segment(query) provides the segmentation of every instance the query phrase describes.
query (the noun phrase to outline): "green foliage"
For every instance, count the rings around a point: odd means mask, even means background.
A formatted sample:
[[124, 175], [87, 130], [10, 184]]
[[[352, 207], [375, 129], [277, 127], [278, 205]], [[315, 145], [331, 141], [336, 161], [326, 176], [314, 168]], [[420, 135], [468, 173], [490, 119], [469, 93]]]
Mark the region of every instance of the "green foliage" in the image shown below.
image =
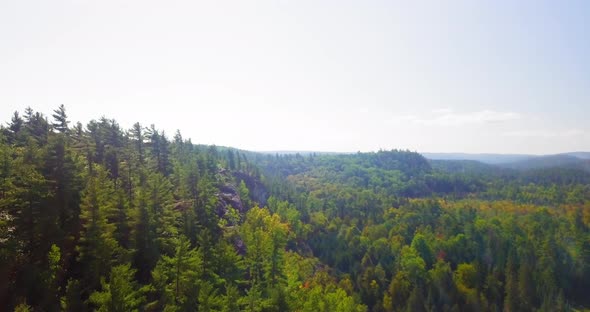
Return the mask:
[[63, 311], [73, 312], [76, 311], [83, 311], [85, 308], [82, 298], [81, 293], [81, 286], [79, 280], [69, 280], [66, 287], [65, 294], [61, 299], [61, 307]]
[[241, 199], [244, 206], [244, 207], [249, 208], [251, 207], [251, 204], [249, 190], [246, 185], [244, 181], [243, 180], [239, 182], [238, 192], [239, 194]]
[[418, 285], [422, 283], [426, 276], [426, 266], [425, 262], [421, 257], [416, 249], [406, 246], [405, 245], [401, 252], [400, 270], [408, 273], [408, 278], [414, 285]]
[[47, 288], [52, 291], [48, 292], [48, 296], [45, 305], [50, 309], [57, 309], [59, 306], [59, 285], [57, 279], [61, 269], [60, 261], [61, 259], [61, 253], [60, 248], [53, 244], [50, 249], [48, 256], [48, 266], [47, 275], [45, 283]]
[[157, 265], [152, 272], [153, 284], [159, 298], [157, 306], [164, 310], [186, 310], [192, 304], [196, 304], [195, 294], [199, 293], [200, 281], [203, 275], [202, 258], [196, 249], [190, 248], [190, 243], [186, 237], [182, 236], [175, 241], [175, 252], [173, 257], [162, 256]]
[[137, 123], [127, 132], [114, 120], [104, 118], [70, 126], [64, 106], [55, 109], [52, 121], [28, 108], [22, 116], [16, 112], [6, 128], [0, 127], [0, 306], [7, 310], [72, 311], [536, 311], [584, 309], [590, 306], [590, 215], [590, 173], [573, 167], [516, 171], [466, 162], [428, 161], [417, 153], [399, 150], [351, 154], [267, 155], [222, 147], [194, 145], [177, 132], [170, 142], [163, 131]]
[[22, 304], [17, 305], [14, 310], [16, 312], [27, 312], [31, 311], [31, 307], [25, 303], [20, 303]]
[[238, 311], [239, 307], [238, 300], [235, 299], [239, 297], [240, 297], [239, 291], [235, 285], [227, 285], [226, 288], [226, 294], [221, 299], [221, 312], [229, 312]]
[[144, 297], [138, 289], [134, 278], [135, 270], [131, 269], [129, 264], [112, 267], [110, 274], [109, 282], [102, 281], [102, 290], [92, 293], [89, 299], [90, 302], [97, 307], [97, 311], [114, 312], [121, 312], [138, 311], [140, 306], [144, 302]]
[[241, 227], [241, 236], [246, 246], [246, 252], [245, 261], [252, 285], [262, 284], [269, 287], [273, 287], [283, 283], [283, 276], [284, 250], [286, 243], [288, 228], [287, 224], [282, 223], [278, 215], [269, 213], [268, 209], [254, 207], [248, 211], [244, 224]]
[[79, 261], [84, 264], [84, 285], [90, 289], [96, 289], [100, 282], [101, 277], [107, 275], [120, 253], [120, 249], [114, 237], [115, 225], [109, 222], [109, 216], [114, 215], [113, 190], [113, 186], [107, 177], [107, 173], [99, 167], [96, 167], [93, 176], [88, 177], [86, 187], [82, 193], [82, 198], [80, 218], [82, 224], [82, 228], [80, 240], [78, 247], [79, 257]]
[[68, 126], [69, 120], [68, 122], [66, 113], [65, 109], [65, 105], [61, 104], [58, 109], [54, 110], [54, 114], [51, 116], [53, 117], [55, 121], [52, 125], [54, 129], [62, 133], [64, 133], [68, 130]]

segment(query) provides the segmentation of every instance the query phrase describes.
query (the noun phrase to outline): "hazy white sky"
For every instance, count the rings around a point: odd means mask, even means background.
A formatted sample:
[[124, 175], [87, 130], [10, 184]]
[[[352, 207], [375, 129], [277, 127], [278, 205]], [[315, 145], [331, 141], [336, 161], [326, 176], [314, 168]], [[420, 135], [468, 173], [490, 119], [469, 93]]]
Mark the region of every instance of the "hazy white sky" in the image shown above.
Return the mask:
[[137, 121], [163, 129], [171, 136], [177, 128], [196, 143], [211, 143], [253, 150], [363, 151], [398, 148], [429, 152], [551, 153], [590, 149], [590, 17], [590, 1], [261, 1], [180, 1], [0, 0], [0, 120], [8, 121], [13, 111], [29, 107], [48, 114], [61, 103], [65, 104], [72, 120], [85, 122], [104, 116], [117, 119], [125, 128]]

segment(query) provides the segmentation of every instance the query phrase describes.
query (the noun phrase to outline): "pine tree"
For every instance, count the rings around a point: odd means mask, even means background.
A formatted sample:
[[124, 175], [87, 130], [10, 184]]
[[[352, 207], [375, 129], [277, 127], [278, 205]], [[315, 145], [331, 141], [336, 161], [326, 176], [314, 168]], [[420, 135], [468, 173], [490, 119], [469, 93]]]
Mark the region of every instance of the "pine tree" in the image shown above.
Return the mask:
[[61, 133], [66, 133], [68, 130], [68, 126], [69, 122], [67, 119], [66, 111], [65, 110], [65, 105], [61, 104], [58, 109], [54, 110], [54, 112], [52, 116], [54, 118], [54, 122], [52, 123], [52, 127]]
[[18, 112], [19, 111], [15, 111], [11, 120], [11, 122], [8, 127], [8, 132], [9, 134], [8, 139], [10, 143], [15, 144], [20, 143], [20, 144], [24, 143], [22, 130], [24, 129], [24, 121], [20, 116]]
[[208, 312], [219, 311], [218, 307], [219, 308], [222, 304], [222, 297], [218, 296], [218, 291], [213, 284], [207, 281], [204, 281], [200, 283], [198, 298], [198, 307], [199, 311]]
[[70, 146], [70, 139], [61, 133], [50, 137], [45, 149], [45, 161], [43, 169], [44, 176], [50, 181], [53, 191], [46, 214], [52, 217], [51, 224], [51, 236], [47, 238], [52, 241], [57, 242], [63, 247], [64, 261], [69, 261], [74, 252], [74, 241], [79, 232], [80, 198], [80, 194], [83, 183], [79, 173], [82, 169], [75, 159], [76, 155], [72, 153]]
[[246, 210], [251, 208], [252, 203], [251, 202], [249, 189], [247, 187], [244, 181], [245, 180], [241, 180], [239, 184], [238, 191], [241, 200], [243, 205]]
[[40, 161], [40, 150], [34, 140], [28, 140], [28, 144], [23, 151], [18, 153], [16, 158], [10, 162], [11, 168], [8, 179], [5, 184], [3, 192], [5, 196], [0, 199], [0, 204], [4, 211], [7, 211], [10, 216], [9, 221], [9, 226], [17, 229], [12, 232], [21, 252], [27, 257], [28, 261], [35, 262], [46, 255], [38, 253], [44, 248], [40, 248], [44, 243], [40, 237], [42, 225], [43, 213], [43, 208], [46, 206], [47, 200], [51, 195], [48, 191], [48, 182], [38, 169]]
[[120, 248], [114, 236], [115, 229], [115, 225], [109, 222], [108, 217], [114, 215], [115, 206], [113, 202], [114, 192], [112, 182], [108, 180], [106, 172], [101, 167], [97, 167], [94, 176], [87, 177], [87, 183], [82, 195], [82, 199], [80, 219], [83, 227], [78, 247], [79, 255], [79, 261], [83, 266], [84, 283], [85, 291], [93, 291], [99, 287], [101, 276], [105, 276], [109, 273], [114, 262], [120, 255]]
[[169, 158], [169, 143], [164, 133], [161, 133], [157, 130], [156, 130], [154, 125], [151, 125], [146, 135], [149, 137], [149, 143], [151, 147], [151, 155], [153, 158], [153, 166], [155, 170], [165, 176], [169, 176], [171, 168], [171, 164]]
[[61, 258], [61, 252], [59, 247], [54, 244], [51, 247], [47, 257], [48, 267], [46, 272], [45, 283], [45, 288], [47, 289], [47, 293], [43, 303], [44, 308], [49, 311], [54, 310], [58, 310], [60, 306], [59, 294], [60, 294], [59, 280], [58, 279], [61, 272], [61, 266], [60, 262]]
[[172, 245], [171, 240], [177, 235], [178, 231], [176, 226], [177, 214], [173, 209], [172, 185], [166, 178], [159, 173], [146, 174], [147, 178], [146, 183], [138, 188], [138, 193], [136, 196], [136, 211], [133, 217], [134, 231], [134, 247], [137, 251], [135, 254], [135, 262], [141, 282], [147, 282], [149, 279], [149, 274], [156, 264], [160, 253], [172, 252]]
[[132, 218], [133, 232], [133, 238], [132, 245], [135, 251], [134, 256], [134, 265], [138, 270], [138, 278], [141, 284], [149, 282], [149, 275], [151, 270], [157, 262], [158, 256], [155, 231], [153, 214], [150, 213], [148, 206], [148, 198], [149, 194], [145, 185], [136, 188], [136, 192], [134, 196], [135, 201], [134, 205], [135, 207]]
[[47, 141], [48, 136], [50, 131], [50, 125], [44, 115], [38, 112], [33, 113], [32, 109], [28, 108], [25, 115], [25, 122], [24, 124], [28, 134], [40, 145], [44, 145]]
[[132, 130], [130, 131], [131, 137], [133, 140], [135, 144], [137, 159], [138, 160], [140, 165], [142, 165], [145, 163], [144, 144], [144, 134], [142, 126], [138, 123], [134, 123]]
[[163, 255], [152, 272], [153, 284], [160, 299], [151, 305], [160, 310], [188, 308], [191, 306], [196, 306], [198, 290], [203, 276], [202, 267], [202, 260], [196, 249], [191, 249], [189, 240], [183, 236], [174, 241], [176, 245], [174, 256], [171, 257]]
[[278, 284], [283, 282], [284, 249], [286, 245], [286, 241], [288, 230], [287, 225], [281, 222], [279, 216], [275, 214], [271, 215], [268, 210], [256, 207], [249, 210], [246, 217], [246, 220], [242, 226], [241, 231], [242, 237], [246, 246], [246, 255], [245, 260], [251, 280], [252, 285], [259, 283], [265, 286], [271, 287], [278, 287]]
[[225, 296], [223, 296], [221, 304], [221, 312], [231, 312], [238, 311], [240, 310], [237, 298], [239, 298], [240, 294], [238, 288], [232, 284], [228, 284], [227, 286], [226, 284], [226, 292]]
[[158, 245], [157, 248], [164, 251], [171, 250], [171, 240], [178, 235], [177, 224], [178, 213], [172, 209], [173, 205], [173, 186], [167, 178], [160, 173], [152, 173], [148, 176], [147, 185], [149, 194], [148, 203], [147, 202], [149, 212], [152, 216], [153, 224], [150, 225], [154, 228], [156, 240]]
[[126, 249], [130, 249], [131, 239], [131, 224], [130, 209], [129, 204], [123, 190], [120, 189], [115, 191], [116, 202], [115, 209], [116, 209], [112, 218], [114, 223], [116, 227], [115, 234], [114, 234], [117, 241], [120, 246]]
[[97, 311], [102, 312], [127, 312], [140, 311], [138, 309], [145, 299], [134, 280], [135, 271], [129, 267], [131, 266], [127, 264], [113, 267], [110, 273], [110, 276], [108, 284], [103, 278], [102, 283], [102, 291], [97, 291], [91, 294], [89, 301], [98, 308]]

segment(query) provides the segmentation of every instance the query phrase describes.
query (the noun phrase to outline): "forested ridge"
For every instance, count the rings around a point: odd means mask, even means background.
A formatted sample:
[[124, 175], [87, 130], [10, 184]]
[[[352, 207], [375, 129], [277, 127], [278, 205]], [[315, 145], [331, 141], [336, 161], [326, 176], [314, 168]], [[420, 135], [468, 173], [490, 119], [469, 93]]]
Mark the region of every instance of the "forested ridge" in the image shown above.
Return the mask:
[[195, 145], [178, 131], [171, 138], [154, 126], [135, 125], [125, 130], [115, 120], [102, 117], [85, 125], [70, 123], [63, 104], [48, 117], [31, 109], [16, 113], [0, 130], [0, 311], [430, 311], [570, 311], [590, 308], [590, 173], [579, 168], [565, 167], [519, 170], [466, 161], [431, 161], [414, 152], [398, 150], [348, 154], [262, 154], [225, 147]]

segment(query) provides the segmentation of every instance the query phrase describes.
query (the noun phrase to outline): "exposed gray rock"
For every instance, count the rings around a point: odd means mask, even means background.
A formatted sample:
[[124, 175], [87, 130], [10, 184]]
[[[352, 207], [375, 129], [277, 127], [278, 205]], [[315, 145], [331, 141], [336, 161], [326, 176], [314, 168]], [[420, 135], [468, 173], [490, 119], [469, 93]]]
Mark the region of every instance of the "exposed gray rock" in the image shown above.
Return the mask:
[[262, 182], [258, 179], [254, 177], [243, 172], [234, 172], [233, 175], [240, 181], [244, 181], [244, 182], [249, 190], [251, 199], [255, 202], [257, 202], [261, 207], [266, 205], [269, 195], [268, 191]]
[[218, 200], [216, 208], [216, 214], [221, 218], [226, 216], [230, 207], [234, 208], [241, 216], [246, 212], [241, 200], [240, 196], [235, 186], [227, 184], [220, 187], [217, 196]]

